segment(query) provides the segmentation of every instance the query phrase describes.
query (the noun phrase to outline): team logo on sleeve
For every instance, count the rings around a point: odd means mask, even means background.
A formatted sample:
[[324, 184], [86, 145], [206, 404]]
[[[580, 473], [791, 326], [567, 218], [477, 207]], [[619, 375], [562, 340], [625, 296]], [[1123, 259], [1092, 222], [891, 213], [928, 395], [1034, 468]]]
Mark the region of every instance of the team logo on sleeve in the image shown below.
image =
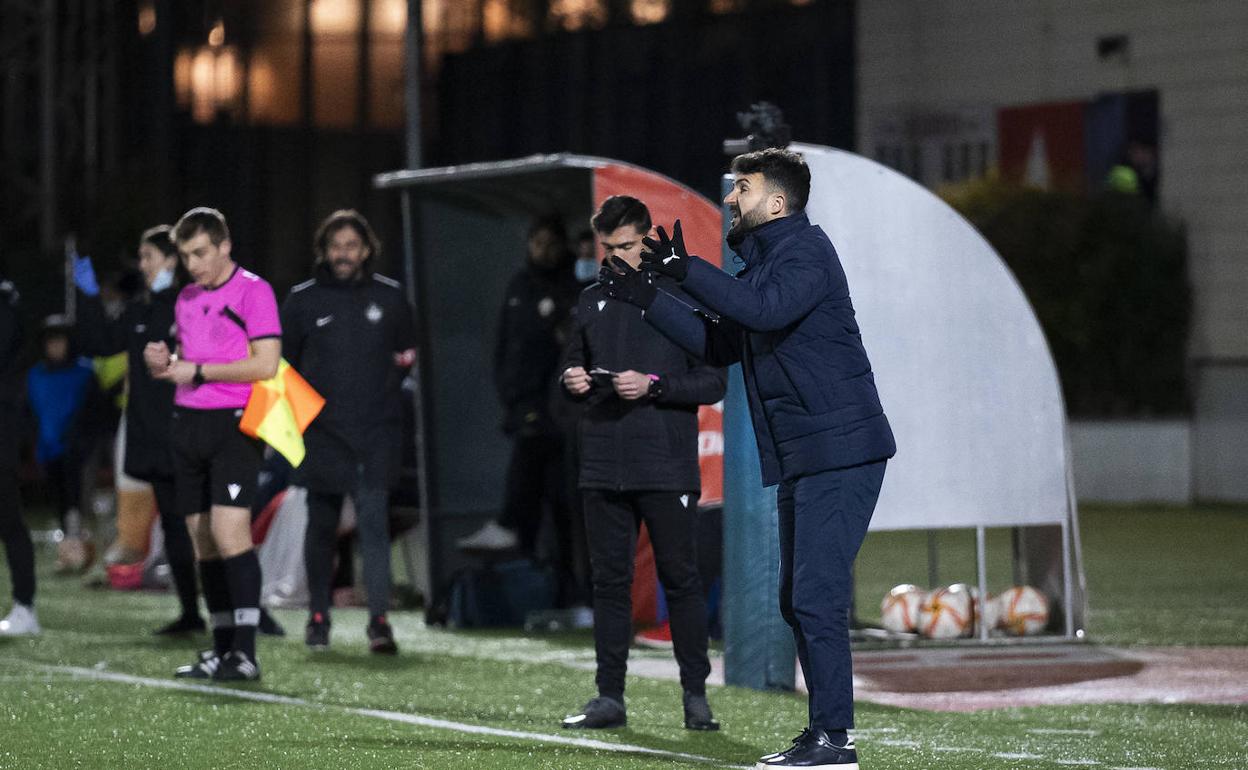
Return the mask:
[[366, 310], [366, 317], [369, 322], [376, 324], [380, 322], [384, 314], [382, 308], [374, 302], [371, 302]]

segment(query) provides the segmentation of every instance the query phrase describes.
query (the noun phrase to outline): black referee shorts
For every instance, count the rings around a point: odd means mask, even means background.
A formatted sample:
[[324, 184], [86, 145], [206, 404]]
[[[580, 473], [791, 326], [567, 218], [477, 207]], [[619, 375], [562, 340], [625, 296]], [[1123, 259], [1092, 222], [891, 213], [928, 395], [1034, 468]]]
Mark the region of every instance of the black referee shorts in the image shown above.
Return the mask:
[[176, 512], [183, 516], [208, 512], [213, 505], [250, 508], [257, 495], [258, 477], [263, 463], [262, 442], [243, 434], [238, 426], [243, 409], [199, 410], [178, 407], [174, 410], [172, 439], [175, 464]]

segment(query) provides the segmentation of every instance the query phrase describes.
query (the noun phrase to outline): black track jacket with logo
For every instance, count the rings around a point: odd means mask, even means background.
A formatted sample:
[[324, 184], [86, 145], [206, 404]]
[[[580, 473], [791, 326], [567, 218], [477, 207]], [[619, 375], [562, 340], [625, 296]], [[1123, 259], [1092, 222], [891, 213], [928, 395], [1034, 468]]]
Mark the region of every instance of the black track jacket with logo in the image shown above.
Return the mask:
[[340, 282], [324, 264], [318, 266], [314, 278], [292, 288], [281, 309], [283, 357], [326, 399], [325, 407], [305, 433], [306, 458], [295, 472], [294, 482], [318, 492], [349, 492], [361, 483], [369, 487], [391, 487], [397, 482], [402, 449], [402, 382], [408, 370], [395, 364], [394, 354], [414, 348], [416, 343], [411, 310], [397, 281], [367, 271], [356, 281]]

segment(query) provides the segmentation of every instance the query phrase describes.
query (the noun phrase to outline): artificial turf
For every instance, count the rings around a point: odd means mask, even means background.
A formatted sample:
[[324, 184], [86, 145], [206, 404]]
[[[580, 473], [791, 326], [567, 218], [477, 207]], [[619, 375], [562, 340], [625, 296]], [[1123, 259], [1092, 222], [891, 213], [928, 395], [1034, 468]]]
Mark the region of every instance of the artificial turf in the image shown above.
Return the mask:
[[[264, 703], [232, 697], [223, 685], [195, 691], [160, 689], [174, 666], [187, 662], [205, 639], [165, 641], [148, 634], [172, 613], [173, 598], [163, 595], [86, 590], [74, 579], [53, 577], [42, 568], [38, 605], [46, 633], [35, 639], [0, 639], [0, 767], [284, 767], [538, 768], [661, 768], [744, 765], [784, 745], [806, 718], [804, 700], [795, 695], [715, 687], [709, 697], [725, 729], [717, 734], [690, 733], [681, 728], [678, 683], [630, 677], [628, 728], [585, 735], [559, 730], [557, 721], [592, 696], [592, 648], [588, 635], [527, 636], [519, 632], [466, 632], [426, 628], [417, 612], [392, 614], [403, 653], [393, 660], [366, 654], [362, 610], [336, 611], [332, 652], [311, 656], [300, 642], [302, 612], [278, 612], [293, 636], [260, 641], [264, 681], [234, 689], [295, 699]], [[904, 770], [1087, 767], [1114, 768], [1248, 768], [1248, 708], [1240, 706], [1110, 705], [1005, 709], [968, 714], [938, 713], [859, 703], [857, 739], [864, 767]], [[1248, 513], [1231, 510], [1087, 510], [1083, 523], [1095, 638], [1101, 621], [1114, 642], [1187, 643], [1193, 640], [1243, 644], [1248, 614], [1248, 574], [1236, 556], [1248, 540]], [[566, 738], [579, 737], [707, 758], [710, 762], [553, 744], [532, 738], [467, 732], [477, 726]], [[890, 560], [909, 548], [920, 565], [926, 541], [873, 535], [860, 566], [860, 587], [865, 594], [874, 580], [901, 582], [890, 575], [872, 576], [872, 552], [886, 547]], [[1211, 598], [1197, 606], [1227, 619], [1190, 629], [1177, 612], [1187, 594]], [[1159, 596], [1177, 611], [1136, 620]], [[394, 721], [408, 715], [444, 721], [442, 726]], [[116, 673], [152, 680], [96, 681], [92, 678]], [[41, 568], [51, 561], [41, 550]]]

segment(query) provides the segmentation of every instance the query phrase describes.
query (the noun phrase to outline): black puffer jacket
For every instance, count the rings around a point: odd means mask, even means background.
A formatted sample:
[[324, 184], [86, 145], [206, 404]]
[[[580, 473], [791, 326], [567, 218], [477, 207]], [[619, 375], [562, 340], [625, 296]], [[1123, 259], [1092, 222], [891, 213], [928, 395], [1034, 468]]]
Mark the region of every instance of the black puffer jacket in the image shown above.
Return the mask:
[[[700, 491], [697, 407], [719, 402], [726, 392], [726, 370], [701, 364], [645, 322], [640, 308], [607, 298], [597, 283], [583, 290], [577, 309], [574, 331], [560, 372], [574, 366], [618, 372], [631, 370], [660, 376], [660, 395], [628, 401], [619, 397], [605, 377], [582, 399], [586, 401], [579, 428], [580, 454], [579, 486], [584, 489]], [[660, 288], [681, 302], [694, 303], [672, 283], [660, 280]]]
[[108, 320], [99, 297], [89, 297], [79, 292], [75, 336], [82, 353], [93, 356], [107, 356], [125, 351], [127, 355], [129, 390], [125, 415], [126, 425], [125, 474], [147, 481], [171, 478], [174, 474], [170, 437], [175, 386], [171, 383], [153, 379], [144, 363], [143, 351], [147, 343], [164, 341], [172, 351], [176, 344], [174, 306], [178, 290], [171, 288], [131, 301], [116, 320]]
[[543, 269], [528, 263], [509, 280], [500, 314], [494, 356], [494, 371], [497, 393], [504, 411], [503, 431], [508, 435], [556, 435], [560, 429], [555, 400], [558, 396], [555, 384], [561, 353], [568, 342], [571, 326], [571, 315], [582, 286], [576, 281], [570, 260], [552, 268]]
[[344, 493], [354, 490], [360, 482], [372, 487], [391, 488], [398, 481], [402, 442], [402, 381], [408, 370], [396, 364], [394, 355], [414, 348], [416, 343], [411, 311], [398, 282], [384, 276], [366, 273], [353, 282], [337, 281], [326, 266], [318, 265], [315, 278], [292, 288], [282, 307], [283, 356], [327, 400], [322, 411], [310, 425], [304, 436], [307, 455], [293, 477], [298, 484], [317, 491]]

